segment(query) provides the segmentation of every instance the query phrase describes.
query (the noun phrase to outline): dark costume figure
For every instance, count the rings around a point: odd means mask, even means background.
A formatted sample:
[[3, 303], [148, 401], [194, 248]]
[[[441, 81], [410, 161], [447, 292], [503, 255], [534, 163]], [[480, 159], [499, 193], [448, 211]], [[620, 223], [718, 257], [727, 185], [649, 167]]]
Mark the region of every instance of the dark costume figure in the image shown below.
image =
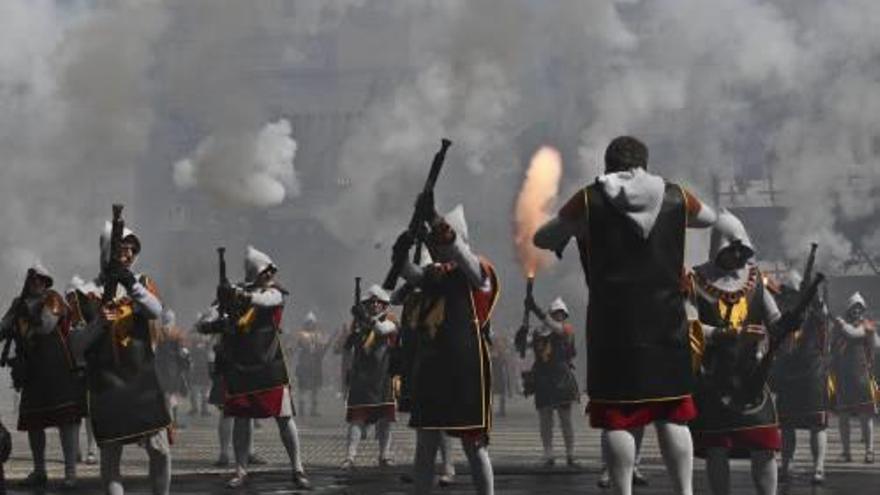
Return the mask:
[[354, 317], [345, 346], [352, 351], [352, 363], [347, 381], [346, 420], [349, 425], [347, 455], [342, 467], [349, 470], [354, 466], [358, 445], [365, 432], [366, 425], [375, 424], [379, 445], [379, 466], [383, 467], [391, 465], [391, 425], [396, 419], [396, 406], [393, 387], [393, 380], [390, 370], [392, 349], [396, 346], [397, 326], [395, 315], [388, 312], [391, 297], [379, 285], [373, 285], [363, 296], [359, 305], [352, 309]]
[[567, 322], [569, 311], [564, 301], [560, 297], [553, 301], [546, 313], [540, 309], [533, 299], [527, 297], [526, 306], [541, 320], [541, 325], [531, 333], [530, 337], [534, 358], [531, 374], [534, 384], [535, 406], [539, 414], [541, 438], [544, 450], [544, 461], [546, 466], [551, 467], [556, 463], [553, 451], [553, 418], [554, 412], [558, 414], [565, 444], [567, 464], [572, 468], [576, 465], [574, 457], [574, 435], [571, 416], [572, 412], [572, 404], [579, 402], [580, 394], [574, 372], [573, 360], [576, 354], [573, 326]]
[[71, 329], [69, 308], [60, 294], [51, 289], [54, 281], [44, 267], [36, 263], [28, 272], [22, 297], [16, 298], [0, 323], [0, 335], [2, 339], [13, 338], [16, 343], [16, 356], [12, 361], [14, 387], [21, 391], [18, 430], [27, 432], [35, 470], [24, 480], [27, 486], [42, 487], [47, 483], [45, 452], [46, 441], [45, 428], [55, 427], [59, 429], [65, 465], [64, 488], [73, 488], [76, 484], [76, 469], [79, 423], [85, 412], [85, 385], [75, 370], [76, 366], [68, 341]]
[[[780, 425], [782, 432], [782, 451], [779, 481], [784, 484], [790, 480], [792, 462], [796, 449], [797, 440], [796, 429], [807, 429], [810, 433], [810, 445], [813, 462], [812, 483], [821, 485], [825, 478], [825, 463], [828, 439], [827, 430], [828, 425], [829, 393], [828, 385], [829, 375], [827, 308], [824, 302], [817, 299], [809, 308], [801, 328], [786, 338], [781, 347], [774, 365], [771, 383], [775, 393]], [[776, 296], [780, 309], [786, 311], [792, 309], [800, 296], [802, 277], [797, 271], [788, 273]]]
[[712, 494], [730, 494], [729, 458], [751, 458], [752, 477], [758, 494], [776, 494], [777, 480], [775, 453], [781, 446], [775, 406], [769, 388], [763, 384], [755, 390], [745, 390], [747, 380], [758, 368], [769, 343], [768, 327], [776, 322], [781, 315], [771, 294], [766, 290], [762, 273], [753, 261], [754, 249], [742, 223], [728, 211], [721, 210], [712, 234], [709, 261], [695, 268], [693, 275], [693, 301], [702, 330], [704, 347], [697, 377], [695, 399], [700, 415], [690, 424], [697, 455], [706, 459], [709, 482]]
[[325, 337], [318, 325], [317, 317], [310, 311], [303, 324], [303, 329], [296, 334], [293, 350], [296, 364], [295, 370], [297, 390], [299, 394], [299, 405], [303, 415], [306, 411], [305, 398], [308, 393], [311, 399], [310, 416], [319, 416], [318, 405], [318, 396], [323, 384], [323, 360], [332, 343]]
[[865, 463], [873, 463], [875, 458], [873, 446], [874, 427], [873, 423], [874, 417], [877, 413], [878, 395], [877, 383], [872, 370], [876, 350], [880, 345], [880, 336], [877, 335], [875, 322], [867, 319], [865, 314], [867, 306], [863, 297], [857, 292], [851, 296], [847, 303], [845, 318], [836, 317], [832, 342], [832, 365], [835, 387], [835, 410], [839, 417], [839, 426], [843, 450], [842, 454], [844, 462], [851, 462], [850, 437], [850, 416], [855, 415], [861, 423], [863, 439], [865, 443]]
[[537, 246], [561, 254], [572, 236], [577, 239], [589, 294], [587, 317], [587, 387], [590, 400], [588, 406], [591, 426], [602, 429], [613, 486], [620, 494], [631, 494], [632, 477], [636, 454], [634, 430], [653, 422], [656, 427], [664, 458], [676, 493], [692, 494], [692, 445], [687, 423], [697, 415], [693, 401], [693, 376], [685, 310], [684, 267], [685, 230], [689, 227], [709, 227], [715, 222], [715, 213], [682, 187], [647, 172], [648, 151], [644, 144], [632, 137], [624, 136], [612, 140], [605, 153], [605, 173], [566, 203], [555, 218], [538, 230], [533, 241]]
[[222, 376], [224, 395], [223, 414], [228, 417], [234, 417], [233, 442], [237, 472], [227, 485], [232, 488], [242, 486], [246, 481], [252, 441], [253, 419], [273, 417], [276, 421], [280, 437], [289, 457], [294, 485], [299, 488], [309, 487], [302, 463], [298, 433], [293, 417], [294, 413], [286, 364], [280, 341], [281, 321], [287, 292], [275, 282], [276, 266], [267, 255], [249, 246], [245, 258], [245, 283], [233, 286], [219, 286], [218, 300], [232, 301], [236, 314], [221, 314], [220, 303], [215, 303], [199, 321], [199, 332], [221, 334], [222, 342], [216, 349], [215, 365]]
[[[111, 263], [111, 225], [108, 221], [100, 239], [102, 275], [92, 283], [84, 285], [76, 293], [77, 312], [87, 323], [73, 334], [72, 344], [76, 354], [84, 356], [87, 369], [88, 403], [91, 424], [100, 451], [101, 475], [107, 494], [118, 495], [123, 493], [120, 465], [124, 444], [137, 443], [145, 448], [150, 459], [149, 476], [154, 494], [168, 494], [170, 489], [171, 463], [169, 438], [170, 416], [155, 371], [153, 347], [154, 328], [163, 308], [154, 283], [147, 275], [131, 273], [131, 268], [141, 250], [141, 240], [129, 229], [123, 230], [120, 248]], [[117, 291], [111, 302], [102, 305], [103, 285], [115, 283]]]
[[6, 495], [6, 487], [4, 465], [7, 461], [10, 455], [12, 446], [11, 435], [0, 420], [0, 495]]
[[[80, 306], [80, 299], [83, 295], [94, 291], [93, 283], [84, 281], [79, 275], [74, 275], [65, 290], [65, 299], [70, 310], [71, 331], [75, 332], [85, 327], [87, 319], [81, 314], [81, 309], [90, 305]], [[93, 465], [97, 463], [97, 445], [94, 435], [91, 422], [87, 416], [85, 419], [86, 455], [82, 456], [82, 448], [77, 437], [77, 459], [88, 465]], [[86, 366], [84, 358], [81, 354], [74, 353], [75, 367], [78, 373], [82, 376]], [[85, 402], [85, 384], [83, 384], [83, 393]], [[87, 407], [84, 406], [85, 414], [88, 414]]]
[[[404, 316], [415, 333], [408, 386], [411, 397], [410, 426], [418, 430], [415, 466], [415, 493], [430, 493], [433, 484], [435, 457], [444, 432], [461, 438], [478, 494], [494, 494], [494, 481], [487, 447], [491, 421], [491, 365], [489, 361], [489, 319], [497, 299], [498, 283], [492, 265], [472, 252], [468, 244], [468, 232], [463, 210], [460, 206], [443, 218], [436, 214], [432, 194], [422, 194], [417, 207], [432, 213], [431, 230], [427, 244], [434, 262], [424, 268], [407, 261], [403, 274], [409, 284], [420, 289], [412, 294], [419, 299], [408, 304], [409, 313]], [[394, 256], [406, 258], [414, 241], [405, 232], [395, 245]]]
[[510, 340], [506, 335], [497, 334], [493, 336], [490, 351], [492, 370], [492, 392], [497, 401], [498, 405], [497, 413], [500, 418], [506, 416], [506, 407], [508, 398], [512, 398], [516, 388], [514, 385], [515, 369], [514, 357]]
[[190, 394], [189, 375], [192, 364], [190, 353], [184, 335], [176, 325], [175, 314], [169, 309], [165, 309], [161, 319], [162, 323], [156, 339], [155, 360], [157, 375], [161, 387], [166, 397], [174, 427], [181, 430], [186, 427], [179, 416], [179, 405]]
[[212, 353], [209, 339], [195, 332], [190, 334], [189, 338], [191, 342], [190, 355], [191, 367], [189, 375], [190, 392], [189, 396], [191, 405], [189, 414], [194, 417], [200, 414], [203, 418], [211, 415], [208, 409], [208, 400], [211, 383], [211, 369]]

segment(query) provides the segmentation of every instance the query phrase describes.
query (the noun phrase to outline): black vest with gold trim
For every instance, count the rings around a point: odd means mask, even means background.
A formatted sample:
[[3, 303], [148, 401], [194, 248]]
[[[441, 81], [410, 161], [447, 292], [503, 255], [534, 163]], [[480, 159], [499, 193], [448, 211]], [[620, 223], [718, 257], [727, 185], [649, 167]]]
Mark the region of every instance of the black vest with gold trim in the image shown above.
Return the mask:
[[684, 264], [686, 209], [684, 193], [679, 186], [667, 182], [661, 209], [652, 230], [646, 239], [641, 236], [634, 223], [610, 202], [599, 184], [588, 186], [585, 191], [589, 229], [586, 239], [579, 240], [589, 293], [587, 323], [588, 377], [588, 392], [592, 401], [614, 403], [632, 403], [682, 398], [691, 394], [693, 386], [687, 322], [684, 306], [685, 298], [682, 281]]

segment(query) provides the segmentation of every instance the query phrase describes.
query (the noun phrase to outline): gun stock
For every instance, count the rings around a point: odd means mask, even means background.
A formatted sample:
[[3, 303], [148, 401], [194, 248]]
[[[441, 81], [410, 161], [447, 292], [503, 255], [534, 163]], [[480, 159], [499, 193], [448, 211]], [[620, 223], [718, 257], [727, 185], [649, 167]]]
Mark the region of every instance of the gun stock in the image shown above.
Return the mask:
[[[441, 141], [441, 147], [434, 156], [428, 176], [422, 191], [423, 194], [433, 191], [444, 163], [447, 150], [452, 144], [450, 140], [444, 138]], [[408, 232], [413, 238], [417, 240], [413, 257], [414, 263], [419, 263], [421, 256], [421, 246], [423, 243], [420, 233], [423, 225], [431, 219], [421, 217], [423, 213], [417, 208], [413, 213], [408, 226]], [[383, 283], [383, 288], [389, 291], [394, 290], [403, 267], [406, 260], [405, 259], [396, 259], [393, 263], [386, 276]]]

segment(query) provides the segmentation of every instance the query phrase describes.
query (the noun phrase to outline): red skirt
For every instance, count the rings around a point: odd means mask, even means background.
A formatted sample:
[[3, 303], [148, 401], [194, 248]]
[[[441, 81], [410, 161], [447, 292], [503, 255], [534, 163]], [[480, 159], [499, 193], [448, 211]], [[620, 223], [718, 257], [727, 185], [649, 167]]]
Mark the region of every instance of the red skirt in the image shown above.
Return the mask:
[[382, 420], [392, 422], [396, 421], [396, 409], [395, 404], [378, 404], [380, 405], [359, 406], [347, 407], [346, 414], [346, 421], [350, 423], [355, 422], [366, 424], [372, 424]]
[[226, 396], [224, 401], [223, 412], [225, 416], [255, 418], [286, 417], [295, 415], [290, 397], [289, 388], [285, 386], [280, 386], [264, 391], [234, 396]]
[[780, 451], [782, 441], [779, 426], [770, 425], [724, 432], [706, 432], [692, 431], [695, 451], [698, 456], [704, 456], [706, 448], [724, 448], [730, 450], [730, 458], [745, 458], [749, 456], [751, 451], [769, 450]]
[[472, 429], [454, 430], [446, 430], [443, 432], [450, 437], [459, 438], [463, 443], [473, 444], [480, 446], [488, 445], [489, 439], [488, 430], [485, 428], [470, 428]]
[[593, 428], [608, 430], [627, 430], [639, 428], [656, 421], [667, 421], [677, 423], [685, 423], [695, 418], [697, 414], [696, 406], [691, 395], [682, 398], [636, 403], [611, 403], [590, 401], [587, 405], [586, 411], [589, 416], [590, 424]]

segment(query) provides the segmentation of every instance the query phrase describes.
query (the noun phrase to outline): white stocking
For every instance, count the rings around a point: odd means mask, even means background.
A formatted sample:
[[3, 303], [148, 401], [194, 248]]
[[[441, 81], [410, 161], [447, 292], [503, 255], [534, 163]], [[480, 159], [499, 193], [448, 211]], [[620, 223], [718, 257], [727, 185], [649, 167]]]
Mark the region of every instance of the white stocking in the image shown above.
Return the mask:
[[391, 423], [385, 419], [380, 419], [376, 426], [376, 432], [379, 444], [379, 456], [380, 460], [389, 460], [391, 456]]
[[553, 427], [554, 420], [552, 407], [545, 407], [538, 410], [539, 418], [540, 434], [544, 451], [544, 455], [545, 459], [551, 459], [554, 457], [553, 448]]
[[348, 444], [347, 453], [347, 459], [353, 462], [357, 456], [357, 452], [363, 431], [364, 426], [360, 423], [353, 422], [348, 425], [348, 431], [347, 440]]
[[304, 469], [302, 463], [302, 458], [300, 448], [300, 444], [297, 427], [292, 417], [275, 417], [281, 440], [289, 457], [291, 467], [295, 473], [303, 473]]
[[602, 430], [602, 450], [605, 455], [605, 461], [608, 468], [612, 483], [612, 493], [616, 495], [632, 495], [632, 479], [635, 463], [636, 445], [633, 433], [627, 430]]
[[232, 442], [232, 438], [234, 417], [221, 415], [218, 420], [218, 439], [219, 443], [220, 457], [225, 459], [229, 459]]
[[862, 414], [860, 416], [863, 440], [865, 444], [865, 450], [866, 454], [874, 451], [873, 447], [874, 443], [874, 428], [873, 417], [869, 414]]
[[811, 451], [814, 463], [814, 473], [824, 473], [828, 439], [826, 427], [812, 429], [810, 433]]
[[689, 429], [686, 425], [682, 424], [663, 421], [656, 421], [655, 425], [658, 437], [658, 441], [665, 464], [673, 485], [674, 493], [681, 495], [692, 495], [693, 450], [692, 439]]
[[494, 478], [493, 469], [488, 451], [487, 446], [473, 442], [462, 440], [462, 446], [469, 463], [473, 482], [478, 495], [494, 495]]
[[572, 420], [572, 408], [570, 404], [559, 408], [558, 409], [558, 413], [566, 451], [567, 458], [572, 458], [574, 455], [574, 434]]

